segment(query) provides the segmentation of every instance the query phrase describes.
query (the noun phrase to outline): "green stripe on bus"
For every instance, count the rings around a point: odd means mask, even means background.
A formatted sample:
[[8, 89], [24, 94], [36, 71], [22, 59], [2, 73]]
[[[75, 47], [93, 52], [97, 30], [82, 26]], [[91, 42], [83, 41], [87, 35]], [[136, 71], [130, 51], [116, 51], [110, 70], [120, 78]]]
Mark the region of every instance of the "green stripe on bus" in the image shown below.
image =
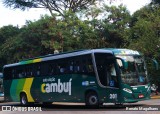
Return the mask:
[[25, 82], [26, 79], [19, 79], [17, 87], [16, 96], [17, 94], [19, 101], [20, 99], [20, 92], [22, 92]]
[[29, 61], [25, 61], [19, 62], [22, 64], [28, 64], [33, 63], [33, 60], [27, 60]]
[[11, 86], [10, 90], [10, 94], [12, 99], [12, 101], [19, 101], [20, 99], [20, 92], [24, 91], [25, 93], [26, 91], [27, 96], [29, 101], [32, 102], [34, 101], [31, 95], [30, 91], [33, 80], [33, 78], [28, 78], [24, 79], [17, 79], [13, 80]]
[[16, 93], [18, 82], [18, 80], [16, 78], [14, 81], [13, 79], [10, 90], [11, 99], [14, 101], [18, 101], [18, 99]]
[[10, 94], [13, 101], [19, 101], [20, 99], [19, 94], [20, 96], [20, 92], [23, 90], [24, 84], [26, 79], [18, 79], [20, 80], [17, 79], [15, 80], [13, 80], [11, 85]]
[[29, 60], [20, 62], [20, 64], [28, 64], [40, 62], [43, 60], [41, 59], [35, 59], [33, 60]]

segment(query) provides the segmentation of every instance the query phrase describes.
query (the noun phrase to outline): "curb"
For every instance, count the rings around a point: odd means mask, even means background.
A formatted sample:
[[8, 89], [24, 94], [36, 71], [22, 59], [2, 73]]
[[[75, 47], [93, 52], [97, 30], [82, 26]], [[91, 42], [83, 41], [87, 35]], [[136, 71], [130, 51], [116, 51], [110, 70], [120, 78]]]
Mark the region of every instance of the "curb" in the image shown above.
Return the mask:
[[151, 99], [160, 99], [160, 96], [152, 96]]

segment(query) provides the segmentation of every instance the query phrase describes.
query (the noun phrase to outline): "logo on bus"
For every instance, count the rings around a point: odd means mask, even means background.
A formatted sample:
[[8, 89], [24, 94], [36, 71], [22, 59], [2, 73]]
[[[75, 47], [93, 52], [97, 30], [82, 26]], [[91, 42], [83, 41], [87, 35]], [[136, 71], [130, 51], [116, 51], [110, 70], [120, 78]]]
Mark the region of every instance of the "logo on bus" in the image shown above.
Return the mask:
[[71, 94], [71, 83], [72, 79], [70, 78], [68, 82], [61, 82], [60, 78], [59, 80], [58, 78], [58, 84], [57, 82], [53, 83], [43, 83], [41, 86], [41, 91], [44, 93], [53, 93], [53, 92], [57, 93], [55, 92], [60, 93], [64, 92], [69, 94], [70, 96]]

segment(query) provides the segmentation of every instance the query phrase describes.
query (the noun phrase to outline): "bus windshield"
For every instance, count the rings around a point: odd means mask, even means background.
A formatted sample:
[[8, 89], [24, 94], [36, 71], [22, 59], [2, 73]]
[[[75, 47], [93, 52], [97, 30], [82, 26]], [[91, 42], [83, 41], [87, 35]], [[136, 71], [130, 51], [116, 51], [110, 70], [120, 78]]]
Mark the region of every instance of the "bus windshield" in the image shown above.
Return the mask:
[[141, 56], [117, 56], [125, 60], [126, 63], [127, 61], [128, 67], [127, 69], [122, 69], [124, 68], [120, 67], [121, 73], [122, 82], [131, 86], [142, 85], [144, 85], [148, 83], [147, 79], [147, 75], [146, 66], [144, 60], [145, 59]]

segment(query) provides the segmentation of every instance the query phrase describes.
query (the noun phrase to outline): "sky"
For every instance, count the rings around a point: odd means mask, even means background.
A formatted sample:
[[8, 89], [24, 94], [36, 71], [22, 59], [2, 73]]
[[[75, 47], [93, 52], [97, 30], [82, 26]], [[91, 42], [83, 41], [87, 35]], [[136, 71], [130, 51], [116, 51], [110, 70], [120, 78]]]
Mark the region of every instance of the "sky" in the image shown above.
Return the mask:
[[[3, 5], [1, 0], [0, 2], [0, 27], [1, 27], [9, 25], [17, 26], [21, 27], [21, 26], [25, 25], [27, 19], [28, 20], [35, 21], [39, 19], [40, 19], [41, 16], [46, 14], [50, 15], [49, 11], [45, 9], [42, 9], [34, 8], [24, 11], [23, 11], [19, 9], [13, 9], [7, 8], [4, 6]], [[112, 4], [114, 5], [118, 5], [122, 3], [125, 5], [132, 15], [136, 10], [138, 10], [142, 7], [149, 3], [151, 1], [149, 0], [114, 0], [116, 1]]]

